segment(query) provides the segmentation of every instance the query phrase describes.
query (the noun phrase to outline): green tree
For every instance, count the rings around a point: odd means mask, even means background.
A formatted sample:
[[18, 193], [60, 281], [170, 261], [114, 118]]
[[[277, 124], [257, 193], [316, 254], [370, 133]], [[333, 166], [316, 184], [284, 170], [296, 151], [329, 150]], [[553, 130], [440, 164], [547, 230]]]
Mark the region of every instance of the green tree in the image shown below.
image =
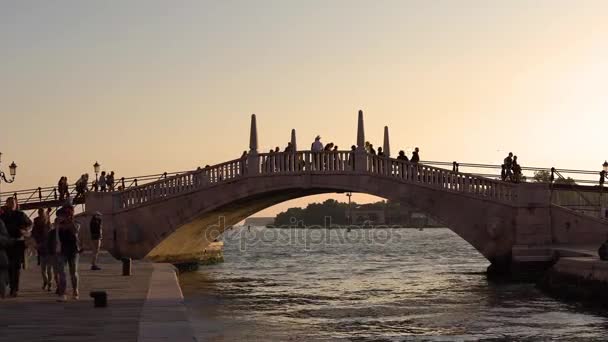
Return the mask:
[[541, 183], [548, 183], [550, 182], [551, 174], [548, 170], [541, 170], [539, 171], [535, 171], [533, 176], [534, 182]]

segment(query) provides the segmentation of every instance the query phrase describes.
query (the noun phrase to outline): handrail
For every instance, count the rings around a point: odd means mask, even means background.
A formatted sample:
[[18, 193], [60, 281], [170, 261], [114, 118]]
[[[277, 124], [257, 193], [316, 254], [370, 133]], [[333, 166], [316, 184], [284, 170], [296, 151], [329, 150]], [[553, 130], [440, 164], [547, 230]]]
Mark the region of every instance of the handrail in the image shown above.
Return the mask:
[[[263, 153], [255, 155], [254, 159], [242, 158], [188, 172], [134, 187], [114, 194], [114, 203], [118, 203], [119, 209], [128, 209], [154, 200], [165, 199], [245, 176], [262, 176], [270, 174], [302, 174], [363, 172], [397, 179], [403, 182], [416, 183], [449, 191], [464, 193], [505, 202], [513, 202], [517, 197], [515, 184], [440, 168], [420, 163], [414, 163], [375, 155], [365, 154], [362, 160], [355, 151], [325, 151], [321, 152], [297, 151], [293, 152]], [[362, 167], [355, 168], [355, 164], [360, 162], [364, 163]], [[256, 161], [257, 165], [251, 165], [250, 161]]]
[[[39, 203], [58, 200], [59, 196], [57, 186], [51, 186], [13, 191], [7, 191], [0, 193], [0, 197], [16, 197], [20, 205], [34, 203]], [[151, 181], [155, 181], [162, 178], [184, 173], [183, 170], [179, 172], [176, 172], [156, 174], [115, 179], [115, 186], [114, 191], [118, 191], [119, 186], [123, 186], [127, 189], [133, 186]], [[68, 193], [73, 196], [76, 192], [76, 184], [68, 184]]]
[[229, 180], [244, 175], [246, 164], [246, 159], [240, 158], [234, 160], [207, 167], [185, 172], [141, 185], [135, 186], [129, 189], [119, 192], [114, 195], [120, 204], [120, 208], [126, 208], [137, 205], [157, 199], [177, 195], [186, 191], [189, 191], [212, 184]]
[[[487, 169], [500, 170], [502, 165], [487, 164], [467, 163], [457, 163], [458, 167], [462, 167], [480, 169]], [[564, 173], [569, 174], [590, 175], [597, 176], [599, 171], [586, 170], [566, 169], [554, 169]], [[550, 172], [552, 168], [548, 167], [522, 166], [522, 171], [546, 171]], [[430, 161], [421, 161], [421, 163], [432, 165], [449, 166], [453, 166], [454, 162]], [[598, 181], [594, 180], [586, 179], [574, 179], [575, 183], [588, 184], [598, 184]], [[482, 173], [478, 173], [476, 174], [485, 175]], [[491, 177], [496, 175], [490, 174]], [[498, 172], [496, 176], [500, 175]]]

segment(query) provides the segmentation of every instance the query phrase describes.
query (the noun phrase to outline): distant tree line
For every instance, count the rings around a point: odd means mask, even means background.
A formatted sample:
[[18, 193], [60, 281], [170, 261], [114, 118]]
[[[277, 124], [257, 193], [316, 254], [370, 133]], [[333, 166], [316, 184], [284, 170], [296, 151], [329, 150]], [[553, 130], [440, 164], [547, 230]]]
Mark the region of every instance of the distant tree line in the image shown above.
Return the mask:
[[[329, 199], [321, 203], [310, 203], [304, 208], [296, 207], [287, 209], [287, 210], [278, 214], [275, 219], [274, 226], [294, 226], [297, 224], [308, 226], [314, 225], [323, 226], [328, 217], [331, 221], [331, 225], [345, 225], [349, 224], [348, 219], [349, 208], [347, 203], [343, 202], [339, 202], [333, 199]], [[409, 210], [403, 210], [399, 203], [388, 201], [378, 201], [378, 202], [366, 204], [359, 204], [355, 202], [351, 202], [351, 207], [353, 211], [358, 210], [384, 210], [387, 223], [394, 224], [403, 224], [409, 221]]]

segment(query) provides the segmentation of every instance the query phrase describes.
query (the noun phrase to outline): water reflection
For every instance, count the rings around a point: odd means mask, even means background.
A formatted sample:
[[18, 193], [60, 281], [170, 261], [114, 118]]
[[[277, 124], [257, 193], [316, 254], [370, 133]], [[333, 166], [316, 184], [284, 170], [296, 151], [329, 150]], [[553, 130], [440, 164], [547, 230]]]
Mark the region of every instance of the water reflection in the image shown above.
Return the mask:
[[464, 241], [447, 229], [387, 229], [383, 232], [358, 232], [360, 237], [377, 235], [387, 237], [382, 239], [344, 238], [348, 233], [336, 230], [318, 231], [295, 230], [287, 234], [257, 227], [245, 235], [246, 229], [236, 230], [225, 238], [225, 262], [179, 277], [200, 340], [274, 340], [279, 341], [346, 340], [365, 341], [526, 340], [533, 341], [555, 339], [586, 341], [603, 341], [607, 330], [607, 321], [604, 312], [593, 312], [554, 300], [538, 291], [533, 284], [500, 284], [488, 282], [483, 272], [489, 263]]

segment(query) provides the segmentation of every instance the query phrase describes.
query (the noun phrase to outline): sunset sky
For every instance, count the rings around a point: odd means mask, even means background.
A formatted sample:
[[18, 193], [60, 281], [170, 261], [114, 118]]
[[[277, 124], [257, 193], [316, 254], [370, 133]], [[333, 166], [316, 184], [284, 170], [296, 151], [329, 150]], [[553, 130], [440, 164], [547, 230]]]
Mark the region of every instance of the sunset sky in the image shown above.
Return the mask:
[[[380, 147], [384, 125], [390, 126], [392, 152], [419, 145], [423, 159], [498, 164], [510, 150], [517, 153], [521, 164], [599, 170], [608, 153], [606, 143], [608, 115], [608, 1], [309, 1], [44, 1], [0, 1], [0, 150], [3, 154], [3, 171], [13, 159], [19, 166], [16, 183], [2, 185], [2, 191], [55, 184], [63, 174], [73, 183], [82, 172], [93, 173], [92, 166], [97, 159], [104, 170], [114, 170], [119, 177], [185, 170], [238, 158], [248, 146], [249, 116], [257, 113], [260, 151], [287, 144], [291, 129], [296, 127], [299, 147], [307, 148], [317, 134], [345, 149], [356, 142], [357, 109], [365, 110], [366, 139]], [[276, 213], [293, 202], [259, 213], [263, 215]], [[311, 199], [295, 201], [298, 206]], [[362, 195], [353, 200], [369, 200]]]

